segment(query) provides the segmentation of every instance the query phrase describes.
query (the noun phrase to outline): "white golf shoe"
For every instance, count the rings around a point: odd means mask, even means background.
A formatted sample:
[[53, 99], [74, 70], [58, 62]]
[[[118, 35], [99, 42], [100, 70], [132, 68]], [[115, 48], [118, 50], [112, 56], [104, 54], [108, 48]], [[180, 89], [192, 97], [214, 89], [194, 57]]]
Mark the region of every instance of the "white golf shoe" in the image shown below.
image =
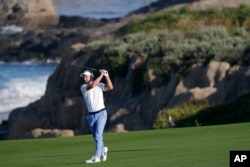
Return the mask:
[[96, 163], [101, 162], [101, 161], [100, 157], [94, 156], [92, 157], [88, 160], [84, 161], [87, 163]]
[[108, 147], [104, 147], [104, 151], [101, 156], [101, 159], [102, 161], [106, 161], [107, 159]]

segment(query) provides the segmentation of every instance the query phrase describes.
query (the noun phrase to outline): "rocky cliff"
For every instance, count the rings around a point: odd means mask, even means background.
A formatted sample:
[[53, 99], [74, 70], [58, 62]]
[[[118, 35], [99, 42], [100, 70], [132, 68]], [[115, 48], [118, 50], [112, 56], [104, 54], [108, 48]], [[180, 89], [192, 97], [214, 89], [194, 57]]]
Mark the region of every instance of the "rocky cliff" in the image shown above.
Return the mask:
[[[52, 29], [44, 31], [30, 31], [29, 33], [35, 33], [34, 38], [30, 39], [34, 42], [29, 43], [28, 38], [20, 38], [21, 43], [27, 44], [19, 48], [19, 45], [16, 53], [22, 53], [18, 49], [32, 51], [38, 48], [43, 48], [39, 53], [50, 50], [43, 55], [53, 55], [55, 51], [63, 53], [62, 60], [53, 74], [49, 78], [46, 91], [43, 97], [39, 100], [23, 108], [18, 108], [11, 112], [8, 122], [8, 127], [7, 138], [11, 139], [54, 136], [71, 136], [77, 134], [85, 134], [90, 133], [85, 117], [87, 113], [79, 88], [83, 81], [78, 77], [82, 69], [71, 66], [67, 67], [67, 63], [91, 66], [93, 62], [99, 55], [85, 47], [84, 43], [90, 38], [92, 39], [107, 34], [111, 33], [121, 26], [133, 20], [134, 16], [129, 17], [103, 25], [103, 22], [95, 22], [95, 25], [102, 26], [97, 28], [91, 27], [87, 29], [76, 29], [72, 28], [68, 29], [62, 28], [56, 31]], [[168, 82], [160, 83], [152, 68], [147, 72], [147, 80], [145, 85], [141, 85], [140, 90], [135, 93], [132, 85], [134, 68], [141, 63], [139, 59], [135, 58], [130, 60], [130, 64], [127, 70], [126, 76], [123, 77], [111, 74], [114, 85], [114, 90], [110, 92], [105, 93], [105, 101], [108, 112], [108, 121], [105, 131], [127, 131], [147, 129], [151, 129], [156, 115], [162, 109], [175, 107], [189, 100], [201, 100], [206, 99], [213, 104], [217, 104], [229, 101], [242, 94], [250, 91], [250, 79], [249, 66], [245, 67], [236, 65], [232, 66], [226, 62], [211, 62], [206, 65], [194, 64], [186, 74], [180, 79], [180, 71], [169, 69], [165, 76]], [[52, 43], [56, 41], [56, 45], [47, 45]], [[48, 50], [45, 48], [53, 48]]]
[[[208, 99], [211, 104], [218, 104], [228, 101], [242, 94], [250, 91], [250, 67], [232, 66], [225, 62], [210, 62], [207, 66], [199, 65], [194, 65], [188, 74], [180, 82], [178, 79], [178, 73], [169, 73], [165, 76], [169, 79], [169, 83], [159, 86], [154, 84], [156, 79], [152, 72], [148, 72], [149, 84], [140, 93], [135, 96], [131, 96], [132, 89], [129, 83], [131, 83], [129, 73], [124, 79], [117, 76], [112, 78], [115, 89], [111, 92], [105, 94], [107, 110], [108, 110], [108, 123], [105, 131], [115, 131], [134, 130], [151, 129], [156, 115], [162, 108], [172, 108], [190, 100], [201, 100]], [[72, 67], [66, 68], [65, 61], [59, 65], [57, 69], [49, 79], [45, 95], [38, 101], [24, 108], [20, 108], [13, 111], [10, 116], [9, 120], [8, 139], [23, 138], [29, 136], [32, 131], [38, 128], [45, 129], [71, 129], [75, 134], [81, 133], [86, 134], [90, 132], [85, 118], [87, 113], [79, 88], [81, 84], [81, 80], [79, 77], [80, 69]], [[95, 56], [92, 52], [83, 56], [68, 59], [67, 62], [86, 64]], [[132, 64], [129, 70], [133, 71]]]
[[56, 25], [58, 21], [58, 17], [56, 13], [52, 4], [51, 0], [34, 0], [30, 1], [24, 0], [0, 0], [0, 25], [10, 25], [12, 24], [17, 25], [23, 27], [27, 29], [33, 29], [39, 27], [47, 27], [52, 25]]

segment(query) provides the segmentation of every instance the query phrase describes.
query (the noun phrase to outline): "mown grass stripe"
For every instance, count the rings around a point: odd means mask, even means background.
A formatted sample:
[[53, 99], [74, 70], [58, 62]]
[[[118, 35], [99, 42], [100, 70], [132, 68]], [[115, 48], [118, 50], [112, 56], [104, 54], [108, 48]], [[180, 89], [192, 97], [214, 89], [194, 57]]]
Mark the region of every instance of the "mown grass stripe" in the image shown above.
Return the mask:
[[[111, 167], [129, 167], [133, 166], [154, 167], [164, 167], [168, 166], [183, 167], [229, 167], [229, 150], [250, 150], [250, 123], [243, 124], [233, 124], [229, 125], [213, 126], [186, 128], [182, 128], [155, 130], [142, 131], [123, 133], [105, 133], [104, 137], [106, 145], [109, 147], [108, 161], [96, 165], [94, 166]], [[70, 167], [91, 166], [83, 162], [93, 154], [94, 145], [91, 134], [69, 138], [43, 139], [0, 141], [0, 166], [9, 167], [46, 167], [50, 166], [57, 167]]]

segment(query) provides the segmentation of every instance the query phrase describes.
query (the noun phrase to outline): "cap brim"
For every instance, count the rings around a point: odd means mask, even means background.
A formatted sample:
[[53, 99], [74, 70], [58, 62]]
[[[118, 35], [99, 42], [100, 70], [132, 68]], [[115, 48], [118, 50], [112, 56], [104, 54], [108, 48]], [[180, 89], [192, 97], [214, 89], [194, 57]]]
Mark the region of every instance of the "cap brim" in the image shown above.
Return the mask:
[[80, 77], [89, 76], [93, 76], [93, 74], [92, 73], [88, 71], [84, 71], [84, 72], [80, 74]]

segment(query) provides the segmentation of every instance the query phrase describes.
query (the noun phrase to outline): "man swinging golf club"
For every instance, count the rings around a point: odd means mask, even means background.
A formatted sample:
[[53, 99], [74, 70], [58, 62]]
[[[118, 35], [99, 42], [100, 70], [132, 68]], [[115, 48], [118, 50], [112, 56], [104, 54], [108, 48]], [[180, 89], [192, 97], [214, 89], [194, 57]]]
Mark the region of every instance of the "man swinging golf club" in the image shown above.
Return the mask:
[[[94, 139], [96, 145], [95, 148], [95, 153], [90, 159], [86, 160], [86, 163], [95, 163], [107, 160], [107, 156], [108, 148], [104, 146], [103, 137], [103, 133], [104, 129], [107, 119], [107, 112], [105, 108], [103, 96], [103, 91], [108, 91], [113, 89], [113, 85], [108, 73], [108, 71], [102, 69], [98, 71], [100, 72], [100, 74], [95, 80], [94, 77], [93, 72], [89, 70], [85, 70], [84, 72], [80, 74], [80, 77], [82, 77], [85, 83], [80, 88], [85, 101], [87, 107], [88, 113], [87, 119]], [[106, 85], [105, 83], [101, 83], [101, 81], [104, 76], [106, 80]]]

